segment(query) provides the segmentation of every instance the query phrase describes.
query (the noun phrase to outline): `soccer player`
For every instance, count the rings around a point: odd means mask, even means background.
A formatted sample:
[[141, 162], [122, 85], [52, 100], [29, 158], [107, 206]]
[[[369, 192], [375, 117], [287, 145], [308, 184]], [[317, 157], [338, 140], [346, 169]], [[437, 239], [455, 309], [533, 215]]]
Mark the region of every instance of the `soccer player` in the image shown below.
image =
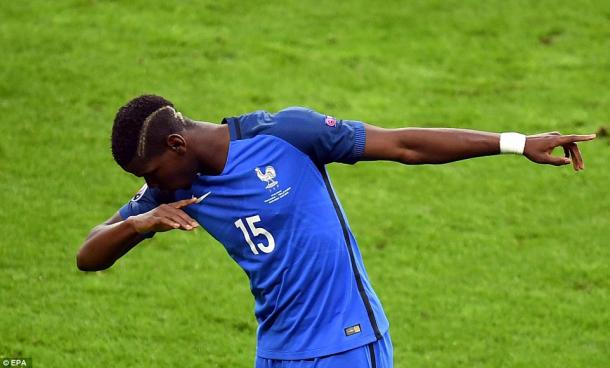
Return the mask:
[[[388, 323], [381, 304], [370, 283], [356, 242], [325, 168], [331, 162], [353, 164], [362, 160], [390, 160], [405, 164], [436, 164], [502, 153], [521, 153], [533, 162], [560, 166], [572, 163], [576, 171], [583, 169], [584, 165], [576, 142], [591, 140], [595, 135], [561, 135], [557, 132], [529, 136], [513, 133], [500, 134], [470, 130], [409, 128], [385, 129], [356, 121], [336, 119], [305, 108], [293, 107], [274, 113], [260, 111], [223, 119], [222, 124], [193, 121], [179, 113], [170, 101], [158, 96], [144, 95], [130, 101], [117, 112], [112, 132], [112, 153], [117, 163], [126, 171], [144, 179], [146, 183], [135, 196], [104, 223], [94, 227], [77, 255], [78, 268], [85, 271], [105, 270], [141, 241], [157, 233], [177, 229], [189, 231], [201, 226], [223, 245], [229, 254], [247, 272], [255, 300], [255, 314], [258, 322], [256, 367], [392, 367], [393, 354]], [[565, 156], [551, 156], [552, 149], [563, 146]]]

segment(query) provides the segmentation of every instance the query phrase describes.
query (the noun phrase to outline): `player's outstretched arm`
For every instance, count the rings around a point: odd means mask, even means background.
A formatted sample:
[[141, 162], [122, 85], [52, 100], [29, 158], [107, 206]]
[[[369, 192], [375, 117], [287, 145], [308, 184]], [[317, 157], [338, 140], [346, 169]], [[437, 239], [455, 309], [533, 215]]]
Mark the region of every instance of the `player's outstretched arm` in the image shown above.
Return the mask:
[[[501, 153], [500, 146], [500, 134], [473, 130], [442, 128], [414, 128], [386, 129], [366, 124], [366, 143], [362, 160], [387, 160], [399, 162], [406, 164], [439, 164], [476, 157], [493, 155]], [[575, 171], [584, 169], [584, 163], [576, 142], [587, 141], [595, 138], [595, 134], [585, 135], [562, 135], [557, 132], [526, 136], [523, 154], [533, 162], [558, 166], [572, 163]], [[551, 156], [553, 149], [560, 146], [564, 149], [564, 156]]]
[[163, 204], [148, 212], [129, 217], [125, 220], [117, 213], [104, 223], [93, 228], [77, 254], [77, 267], [83, 271], [96, 271], [106, 269], [113, 265], [115, 261], [125, 254], [136, 245], [146, 238], [145, 234], [152, 232], [162, 232], [177, 229], [191, 231], [199, 224], [181, 209], [187, 206], [197, 202], [197, 197], [167, 204]]

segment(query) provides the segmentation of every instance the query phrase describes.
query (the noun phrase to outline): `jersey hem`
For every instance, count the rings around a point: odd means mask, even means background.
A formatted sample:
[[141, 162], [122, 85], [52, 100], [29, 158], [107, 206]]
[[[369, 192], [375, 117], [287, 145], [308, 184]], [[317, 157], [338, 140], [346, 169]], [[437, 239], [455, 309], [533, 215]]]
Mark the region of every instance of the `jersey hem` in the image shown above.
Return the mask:
[[[257, 348], [257, 356], [266, 359], [291, 360], [297, 360], [308, 359], [331, 355], [340, 353], [360, 347], [379, 340], [375, 334], [366, 335], [357, 340], [351, 341], [347, 343], [335, 346], [292, 352], [269, 350]], [[388, 328], [385, 328], [381, 335], [384, 335]]]

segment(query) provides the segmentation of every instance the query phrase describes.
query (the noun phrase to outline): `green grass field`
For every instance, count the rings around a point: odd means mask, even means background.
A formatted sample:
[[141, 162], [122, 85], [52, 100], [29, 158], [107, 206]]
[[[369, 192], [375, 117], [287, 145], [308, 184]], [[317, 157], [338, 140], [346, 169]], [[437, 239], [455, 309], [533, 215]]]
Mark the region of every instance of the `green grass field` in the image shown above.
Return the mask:
[[[610, 125], [610, 4], [606, 1], [505, 1], [313, 2], [184, 1], [172, 6], [169, 1], [2, 1], [0, 5], [0, 121], [4, 137], [0, 143], [0, 356], [33, 357], [35, 367], [253, 367], [256, 323], [246, 276], [215, 241], [201, 229], [194, 233], [170, 232], [140, 245], [108, 271], [88, 274], [77, 271], [74, 256], [91, 227], [108, 218], [143, 184], [113, 163], [108, 143], [115, 110], [133, 96], [147, 92], [167, 96], [186, 116], [209, 121], [258, 109], [274, 110], [300, 104], [334, 116], [386, 126], [457, 127], [492, 131], [591, 133]], [[397, 367], [610, 367], [610, 139], [604, 136], [581, 146], [587, 170], [575, 174], [569, 167], [538, 166], [519, 156], [488, 157], [440, 166], [406, 166], [390, 163], [362, 163], [352, 166], [332, 164], [329, 170], [361, 248], [369, 275], [390, 320]]]

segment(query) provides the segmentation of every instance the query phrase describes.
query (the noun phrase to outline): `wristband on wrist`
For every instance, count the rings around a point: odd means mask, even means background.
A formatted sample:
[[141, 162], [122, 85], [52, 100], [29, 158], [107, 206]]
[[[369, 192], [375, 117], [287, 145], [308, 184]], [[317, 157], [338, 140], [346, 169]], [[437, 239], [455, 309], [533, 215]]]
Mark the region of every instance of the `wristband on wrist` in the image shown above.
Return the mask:
[[526, 140], [526, 136], [522, 134], [513, 132], [509, 132], [505, 133], [500, 133], [500, 152], [502, 153], [519, 154], [523, 154]]

